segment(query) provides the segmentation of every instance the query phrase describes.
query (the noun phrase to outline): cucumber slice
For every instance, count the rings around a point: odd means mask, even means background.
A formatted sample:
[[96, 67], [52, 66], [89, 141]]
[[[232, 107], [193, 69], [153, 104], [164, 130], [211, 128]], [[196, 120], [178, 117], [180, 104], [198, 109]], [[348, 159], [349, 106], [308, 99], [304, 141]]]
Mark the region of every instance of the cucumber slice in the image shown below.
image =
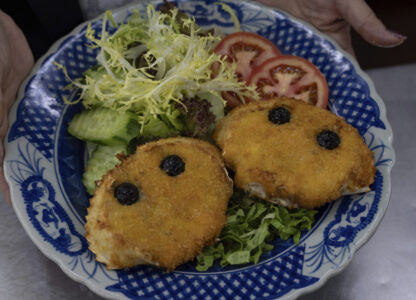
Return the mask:
[[151, 117], [149, 121], [144, 125], [142, 135], [145, 139], [156, 137], [166, 138], [172, 136], [178, 135], [178, 131], [174, 128], [173, 127], [169, 127], [166, 123], [158, 118]]
[[90, 158], [91, 157], [93, 152], [94, 152], [99, 144], [91, 142], [86, 142], [86, 146], [87, 158]]
[[95, 149], [87, 163], [86, 169], [83, 175], [82, 181], [87, 191], [91, 195], [93, 195], [96, 187], [96, 181], [101, 180], [103, 175], [104, 175], [116, 165], [121, 161], [115, 156], [120, 153], [126, 153], [126, 146], [121, 144], [117, 144], [112, 146], [98, 145], [96, 149]]
[[74, 116], [68, 127], [68, 132], [72, 135], [81, 140], [103, 144], [105, 145], [126, 144], [134, 137], [138, 135], [140, 131], [140, 126], [135, 115], [130, 112], [119, 112], [106, 108], [100, 107], [86, 110]]

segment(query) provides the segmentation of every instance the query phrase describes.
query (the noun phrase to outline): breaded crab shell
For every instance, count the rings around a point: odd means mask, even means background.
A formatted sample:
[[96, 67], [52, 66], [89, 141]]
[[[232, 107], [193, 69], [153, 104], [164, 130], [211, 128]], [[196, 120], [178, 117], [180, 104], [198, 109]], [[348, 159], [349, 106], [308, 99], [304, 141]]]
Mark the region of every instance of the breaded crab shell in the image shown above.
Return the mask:
[[89, 249], [96, 254], [97, 261], [103, 262], [110, 269], [126, 268], [141, 264], [155, 265], [169, 271], [192, 259], [202, 251], [203, 247], [213, 243], [226, 222], [226, 208], [232, 192], [232, 182], [228, 175], [218, 149], [209, 143], [189, 138], [169, 138], [145, 144], [137, 148], [136, 153], [127, 157], [118, 165], [104, 176], [99, 185], [91, 202], [86, 219], [86, 237], [89, 243]]
[[235, 172], [234, 184], [255, 196], [291, 208], [315, 208], [337, 199], [342, 195], [370, 191], [369, 187], [374, 180], [375, 170], [373, 155], [356, 129], [341, 118], [327, 110], [315, 107], [298, 100], [286, 98], [276, 98], [242, 105], [233, 110], [217, 124], [214, 134], [214, 140], [222, 150], [222, 154], [227, 166]]

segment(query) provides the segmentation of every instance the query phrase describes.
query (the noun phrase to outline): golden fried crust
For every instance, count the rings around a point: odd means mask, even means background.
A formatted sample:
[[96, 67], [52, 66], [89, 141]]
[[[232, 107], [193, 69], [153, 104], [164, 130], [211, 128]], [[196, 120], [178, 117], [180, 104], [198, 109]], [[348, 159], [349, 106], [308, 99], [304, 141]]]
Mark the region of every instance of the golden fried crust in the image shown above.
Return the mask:
[[[365, 189], [373, 182], [375, 174], [374, 160], [372, 154], [355, 128], [348, 124], [341, 118], [326, 110], [309, 105], [297, 100], [285, 98], [264, 101], [254, 102], [240, 106], [232, 111], [218, 123], [214, 133], [214, 139], [221, 149], [223, 157], [227, 165], [235, 171], [235, 185], [246, 190], [253, 191], [252, 187], [261, 188], [255, 195], [270, 201], [282, 199], [286, 206], [312, 208], [320, 206], [341, 196], [345, 192]], [[337, 133], [342, 141], [336, 149], [328, 150], [318, 145], [316, 135], [323, 130], [331, 130]], [[268, 120], [268, 113], [272, 109], [283, 105], [291, 112], [291, 122], [280, 125], [275, 125]]]
[[[130, 267], [139, 264], [153, 264], [172, 271], [177, 266], [192, 259], [201, 252], [203, 247], [214, 242], [226, 222], [226, 207], [232, 192], [232, 183], [227, 174], [220, 154], [216, 147], [205, 142], [187, 138], [171, 138], [149, 143], [137, 148], [137, 152], [130, 156], [104, 176], [91, 202], [86, 219], [86, 235], [90, 250], [96, 254], [97, 260], [104, 263], [111, 269]], [[140, 200], [132, 205], [121, 205], [113, 195], [115, 187], [122, 182], [132, 182], [140, 189]], [[175, 177], [168, 176], [159, 166], [164, 157], [174, 154], [180, 156], [185, 163], [185, 171]]]

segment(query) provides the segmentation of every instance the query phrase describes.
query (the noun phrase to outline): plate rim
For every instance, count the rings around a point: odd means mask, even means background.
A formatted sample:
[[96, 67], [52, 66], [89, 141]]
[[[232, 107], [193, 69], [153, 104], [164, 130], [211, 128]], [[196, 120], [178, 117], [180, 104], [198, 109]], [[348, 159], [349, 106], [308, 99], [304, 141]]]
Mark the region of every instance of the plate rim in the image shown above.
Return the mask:
[[[318, 281], [308, 286], [298, 289], [293, 289], [278, 299], [293, 299], [317, 290], [326, 284], [329, 279], [342, 272], [349, 265], [357, 251], [374, 235], [386, 212], [390, 201], [391, 191], [391, 171], [396, 161], [396, 157], [393, 145], [393, 133], [391, 125], [387, 118], [387, 113], [385, 104], [383, 100], [377, 92], [374, 84], [370, 77], [362, 70], [356, 58], [342, 49], [334, 39], [323, 33], [308, 22], [293, 16], [289, 13], [253, 0], [249, 0], [244, 3], [266, 10], [276, 11], [282, 14], [292, 21], [300, 24], [318, 36], [323, 38], [327, 41], [351, 63], [357, 75], [363, 79], [367, 84], [369, 88], [370, 94], [377, 104], [380, 111], [380, 119], [384, 121], [385, 127], [384, 132], [386, 140], [386, 145], [391, 152], [391, 161], [387, 166], [386, 172], [389, 176], [383, 177], [387, 184], [384, 186], [383, 201], [385, 198], [385, 204], [382, 211], [376, 215], [377, 217], [368, 228], [363, 236], [354, 245], [347, 259], [334, 269], [332, 269], [320, 276]], [[6, 171], [5, 163], [10, 155], [10, 144], [7, 142], [11, 126], [16, 120], [18, 106], [25, 94], [27, 86], [46, 60], [54, 54], [62, 46], [64, 41], [74, 37], [89, 23], [97, 21], [103, 17], [104, 12], [96, 17], [85, 21], [81, 23], [74, 28], [67, 34], [55, 41], [45, 54], [38, 59], [32, 68], [31, 72], [22, 83], [19, 88], [16, 99], [8, 114], [8, 122], [9, 128], [4, 141], [4, 146], [5, 154], [3, 164]], [[29, 223], [25, 222], [22, 210], [21, 212], [12, 197], [12, 206], [22, 226], [31, 240], [46, 257], [58, 265], [63, 272], [70, 278], [76, 282], [84, 285], [97, 295], [110, 299], [130, 299], [122, 293], [111, 292], [89, 279], [85, 280], [82, 276], [71, 270], [68, 266], [45, 247], [44, 242], [34, 236], [30, 233], [31, 227]], [[136, 0], [122, 6], [112, 9], [113, 13], [122, 13], [130, 8], [140, 5], [146, 5], [152, 3], [159, 3], [159, 0], [152, 0], [140, 1]], [[5, 174], [5, 177], [10, 189], [10, 195], [16, 193], [16, 188], [12, 183], [11, 178]], [[192, 2], [192, 0], [180, 0], [177, 2]], [[239, 4], [241, 3], [237, 0], [226, 0]]]

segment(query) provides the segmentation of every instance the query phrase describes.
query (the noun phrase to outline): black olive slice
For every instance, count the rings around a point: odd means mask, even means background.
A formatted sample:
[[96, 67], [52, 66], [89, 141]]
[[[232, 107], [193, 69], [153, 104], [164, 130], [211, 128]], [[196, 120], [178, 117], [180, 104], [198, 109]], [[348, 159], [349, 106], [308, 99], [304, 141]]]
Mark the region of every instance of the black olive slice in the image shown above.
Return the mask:
[[269, 121], [277, 125], [281, 125], [289, 122], [291, 117], [291, 113], [290, 112], [287, 108], [283, 107], [277, 107], [269, 111], [268, 117]]
[[120, 184], [115, 188], [114, 193], [114, 197], [118, 200], [120, 204], [125, 205], [131, 205], [138, 201], [140, 197], [139, 190], [134, 184], [127, 182], [125, 182]]
[[177, 176], [185, 171], [185, 164], [181, 157], [177, 155], [169, 155], [162, 160], [160, 164], [160, 169], [161, 169], [169, 176]]
[[318, 134], [316, 138], [319, 145], [324, 148], [328, 150], [332, 150], [338, 147], [341, 141], [340, 138], [337, 133], [334, 132], [330, 130], [323, 130]]

